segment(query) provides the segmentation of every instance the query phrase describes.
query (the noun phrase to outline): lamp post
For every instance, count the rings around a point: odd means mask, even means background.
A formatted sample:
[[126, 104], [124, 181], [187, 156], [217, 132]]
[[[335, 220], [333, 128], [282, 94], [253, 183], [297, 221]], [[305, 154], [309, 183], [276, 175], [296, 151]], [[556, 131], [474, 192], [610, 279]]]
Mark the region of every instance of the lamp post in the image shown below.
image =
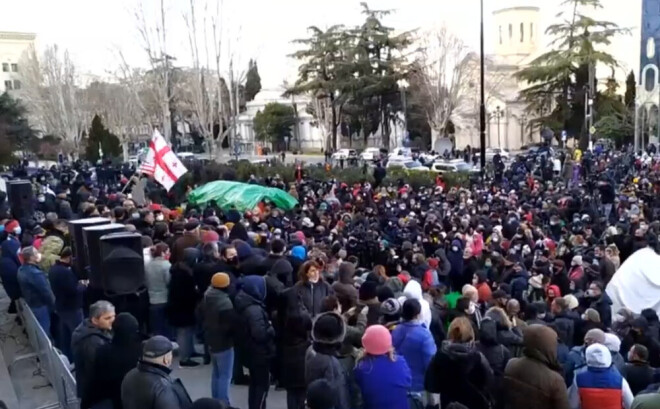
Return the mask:
[[405, 140], [407, 136], [408, 129], [407, 128], [407, 106], [406, 91], [409, 85], [408, 81], [404, 79], [397, 80], [397, 86], [398, 84], [401, 94], [402, 103], [403, 117], [403, 126], [402, 145]]
[[501, 136], [500, 125], [501, 117], [503, 112], [500, 107], [501, 106], [497, 105], [495, 113], [495, 117], [497, 121], [497, 129], [498, 143], [498, 147], [501, 147]]
[[518, 119], [521, 129], [520, 128], [521, 140], [521, 146], [524, 145], [524, 140], [525, 126], [527, 123], [528, 117], [526, 113], [523, 113]]
[[483, 181], [485, 175], [486, 161], [486, 118], [485, 95], [485, 64], [484, 17], [484, 1], [480, 0], [480, 163], [481, 177]]

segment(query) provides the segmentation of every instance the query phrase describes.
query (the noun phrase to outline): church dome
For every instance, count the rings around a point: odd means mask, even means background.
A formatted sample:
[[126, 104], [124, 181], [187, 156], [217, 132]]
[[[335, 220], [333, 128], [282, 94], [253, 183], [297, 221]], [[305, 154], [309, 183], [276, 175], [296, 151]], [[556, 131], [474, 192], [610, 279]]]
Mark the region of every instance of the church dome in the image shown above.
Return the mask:
[[525, 57], [535, 53], [539, 49], [541, 31], [540, 28], [540, 9], [538, 2], [526, 0], [525, 2], [512, 0], [498, 1], [498, 8], [493, 12], [495, 48], [494, 46], [496, 56], [501, 57]]

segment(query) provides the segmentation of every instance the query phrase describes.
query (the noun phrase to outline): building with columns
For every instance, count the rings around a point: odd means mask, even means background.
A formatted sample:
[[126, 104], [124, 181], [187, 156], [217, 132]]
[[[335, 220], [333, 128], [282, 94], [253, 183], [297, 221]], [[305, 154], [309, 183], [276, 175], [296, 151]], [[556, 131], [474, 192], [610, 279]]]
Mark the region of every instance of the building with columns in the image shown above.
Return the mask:
[[659, 113], [660, 97], [660, 0], [642, 0], [640, 59], [640, 70], [636, 96], [635, 135], [635, 149], [637, 150], [651, 143], [658, 143], [660, 135], [660, 117]]
[[34, 33], [11, 32], [4, 32], [0, 31], [0, 94], [6, 91], [14, 93], [19, 93], [22, 86], [20, 74], [21, 70], [20, 64], [25, 52], [34, 47], [36, 36]]
[[[487, 147], [498, 147], [515, 150], [527, 144], [540, 141], [539, 132], [531, 129], [529, 125], [530, 117], [525, 111], [525, 104], [519, 100], [519, 93], [527, 85], [516, 80], [514, 75], [519, 69], [535, 59], [540, 53], [542, 42], [540, 25], [541, 17], [540, 8], [530, 3], [536, 2], [523, 0], [498, 2], [501, 7], [492, 13], [494, 33], [485, 37], [493, 40], [494, 54], [487, 56], [486, 77], [486, 104], [487, 116], [486, 143]], [[467, 125], [457, 130], [454, 136], [457, 149], [468, 145], [472, 147], [479, 146], [479, 78], [480, 72], [478, 68], [472, 71], [477, 78], [469, 82], [473, 85], [466, 105], [471, 108], [465, 115], [472, 119], [464, 121]], [[479, 56], [475, 54], [472, 57], [478, 65]]]

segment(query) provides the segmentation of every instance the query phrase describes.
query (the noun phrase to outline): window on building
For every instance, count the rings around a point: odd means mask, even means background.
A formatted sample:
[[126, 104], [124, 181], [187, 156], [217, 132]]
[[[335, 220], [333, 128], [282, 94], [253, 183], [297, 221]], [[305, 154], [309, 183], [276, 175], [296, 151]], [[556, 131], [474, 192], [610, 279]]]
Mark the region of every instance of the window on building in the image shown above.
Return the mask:
[[534, 23], [530, 23], [530, 32], [529, 37], [531, 41], [534, 37]]
[[13, 63], [11, 65], [11, 71], [14, 72], [18, 72], [18, 65], [19, 64]]
[[512, 24], [509, 24], [508, 28], [509, 30], [509, 40], [511, 41], [513, 37], [513, 28]]
[[502, 26], [500, 24], [499, 29], [499, 44], [502, 44], [503, 42], [502, 30]]
[[11, 80], [5, 80], [4, 83], [6, 92], [13, 89], [13, 85]]
[[13, 85], [14, 89], [17, 90], [21, 89], [21, 85], [22, 85], [20, 81], [18, 80], [14, 80]]
[[9, 72], [9, 64], [7, 63], [2, 63], [2, 71], [5, 72]]
[[524, 23], [520, 23], [520, 42], [523, 43], [524, 41]]

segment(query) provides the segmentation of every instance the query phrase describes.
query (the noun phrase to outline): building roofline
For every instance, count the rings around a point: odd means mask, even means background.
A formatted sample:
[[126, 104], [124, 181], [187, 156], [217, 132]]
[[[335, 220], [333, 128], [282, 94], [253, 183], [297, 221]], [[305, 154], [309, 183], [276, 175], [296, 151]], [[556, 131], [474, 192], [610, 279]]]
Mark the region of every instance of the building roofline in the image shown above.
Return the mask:
[[534, 6], [516, 6], [512, 7], [509, 7], [496, 10], [491, 14], [495, 15], [500, 14], [505, 12], [514, 11], [521, 11], [525, 10], [530, 11], [540, 11], [540, 7]]
[[23, 40], [34, 41], [36, 38], [36, 33], [20, 32], [16, 32], [0, 31], [0, 40]]

